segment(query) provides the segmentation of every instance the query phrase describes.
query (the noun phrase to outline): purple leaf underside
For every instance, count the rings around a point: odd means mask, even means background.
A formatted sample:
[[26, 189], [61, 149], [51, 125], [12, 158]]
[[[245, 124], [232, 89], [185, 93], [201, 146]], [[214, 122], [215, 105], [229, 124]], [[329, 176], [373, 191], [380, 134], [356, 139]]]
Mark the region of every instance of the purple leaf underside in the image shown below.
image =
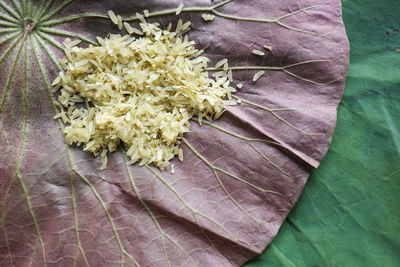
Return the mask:
[[[0, 211], [0, 266], [238, 266], [260, 253], [271, 241], [299, 196], [311, 170], [319, 165], [328, 148], [336, 121], [336, 109], [342, 96], [349, 57], [349, 47], [341, 16], [340, 0], [277, 1], [247, 0], [218, 1], [202, 0], [183, 1], [185, 7], [179, 17], [193, 22], [189, 35], [211, 60], [210, 66], [227, 57], [234, 74], [233, 86], [241, 82], [244, 86], [234, 96], [241, 104], [229, 107], [219, 120], [200, 125], [193, 120], [190, 133], [185, 134], [182, 143], [184, 162], [174, 161], [176, 174], [149, 166], [126, 165], [127, 159], [122, 150], [109, 155], [108, 170], [99, 171], [100, 160], [74, 146], [67, 146], [62, 131], [62, 123], [54, 119], [56, 94], [52, 93], [51, 83], [60, 70], [56, 60], [63, 56], [62, 43], [66, 37], [84, 39], [83, 46], [96, 41], [95, 36], [105, 37], [109, 32], [118, 33], [118, 28], [107, 18], [107, 11], [111, 9], [133, 25], [137, 25], [135, 13], [148, 8], [151, 21], [160, 22], [164, 28], [171, 22], [176, 25], [178, 17], [173, 14], [181, 1], [121, 1], [40, 1], [0, 0]], [[214, 22], [204, 22], [200, 16], [204, 13], [216, 15]], [[258, 81], [253, 82], [254, 74], [262, 70], [266, 72]], [[264, 51], [266, 56], [252, 55], [252, 49]], [[272, 51], [264, 50], [263, 45], [272, 46]]]

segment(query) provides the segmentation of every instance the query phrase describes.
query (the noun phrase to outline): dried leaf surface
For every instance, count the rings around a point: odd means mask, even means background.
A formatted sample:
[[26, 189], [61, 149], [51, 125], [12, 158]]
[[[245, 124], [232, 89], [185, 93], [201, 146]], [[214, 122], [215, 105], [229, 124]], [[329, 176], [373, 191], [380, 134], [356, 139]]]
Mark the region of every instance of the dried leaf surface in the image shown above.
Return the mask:
[[[150, 20], [160, 22], [166, 27], [169, 22], [177, 23], [176, 9], [181, 1], [34, 1], [2, 0], [0, 4], [0, 151], [0, 253], [0, 265], [30, 266], [121, 266], [168, 266], [191, 265], [198, 266], [239, 265], [261, 252], [272, 239], [297, 199], [311, 170], [318, 165], [328, 148], [336, 120], [336, 108], [341, 98], [348, 64], [348, 44], [341, 18], [340, 0], [280, 1], [186, 1], [180, 17], [193, 22], [193, 30], [188, 34], [214, 63], [227, 57], [234, 73], [234, 83], [243, 83], [244, 87], [234, 96], [242, 103], [230, 107], [218, 121], [199, 126], [195, 120], [182, 141], [185, 162], [174, 161], [176, 173], [162, 172], [151, 166], [126, 166], [127, 159], [122, 151], [111, 154], [107, 170], [99, 171], [100, 161], [79, 148], [66, 146], [59, 121], [52, 120], [55, 114], [54, 95], [51, 91], [51, 83], [58, 71], [57, 58], [62, 57], [62, 40], [67, 37], [81, 39], [88, 43], [95, 43], [95, 37], [118, 31], [107, 17], [107, 10], [112, 9], [133, 25], [137, 22], [134, 14], [144, 9], [150, 10]], [[204, 12], [216, 15], [215, 21], [205, 23], [201, 16]], [[256, 83], [252, 80], [257, 71], [267, 71]], [[265, 56], [252, 54], [253, 49], [265, 51]], [[272, 47], [272, 51], [262, 49], [264, 45]]]

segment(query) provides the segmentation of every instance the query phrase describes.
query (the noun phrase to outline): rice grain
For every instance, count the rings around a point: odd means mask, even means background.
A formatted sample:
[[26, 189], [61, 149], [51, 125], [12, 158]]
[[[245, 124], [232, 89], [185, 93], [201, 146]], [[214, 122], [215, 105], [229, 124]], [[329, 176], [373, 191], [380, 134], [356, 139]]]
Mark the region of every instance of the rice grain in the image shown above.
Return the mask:
[[176, 15], [179, 15], [182, 11], [184, 7], [184, 4], [182, 3], [180, 3], [176, 11]]
[[265, 71], [260, 71], [256, 73], [253, 78], [253, 82], [256, 82], [263, 74], [264, 76]]

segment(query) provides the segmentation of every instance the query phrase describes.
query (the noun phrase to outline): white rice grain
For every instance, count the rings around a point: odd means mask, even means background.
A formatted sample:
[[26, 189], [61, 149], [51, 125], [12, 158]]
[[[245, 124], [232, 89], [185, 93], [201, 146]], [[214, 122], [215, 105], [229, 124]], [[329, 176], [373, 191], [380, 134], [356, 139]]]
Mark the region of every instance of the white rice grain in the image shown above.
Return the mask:
[[183, 161], [183, 150], [180, 148], [179, 147], [178, 154], [178, 158], [182, 163]]
[[182, 3], [180, 3], [176, 11], [176, 15], [179, 15], [182, 11], [184, 7], [184, 4]]
[[211, 79], [207, 71], [209, 59], [201, 55], [203, 51], [195, 48], [195, 43], [181, 34], [183, 30], [188, 30], [191, 22], [178, 22], [178, 34], [158, 28], [159, 24], [141, 23], [143, 32], [120, 20], [128, 32], [140, 34], [146, 33], [146, 37], [136, 38], [130, 35], [111, 34], [104, 38], [97, 38], [99, 45], [90, 45], [86, 48], [76, 47], [77, 41], [66, 40], [65, 57], [59, 61], [63, 69], [52, 83], [56, 88], [62, 88], [55, 104], [59, 111], [54, 118], [62, 120], [66, 125], [63, 131], [67, 143], [82, 146], [84, 150], [101, 156], [101, 170], [107, 167], [107, 153], [115, 151], [120, 143], [128, 149], [126, 153], [130, 158], [130, 163], [137, 163], [141, 166], [148, 164], [153, 164], [161, 169], [169, 165], [169, 161], [175, 157], [183, 161], [183, 151], [179, 147], [179, 141], [184, 133], [189, 132], [189, 119], [197, 115], [201, 124], [203, 119], [211, 120], [217, 118], [224, 112], [224, 105], [232, 105], [236, 102], [231, 99], [231, 93], [236, 90], [230, 86], [233, 77], [226, 58], [220, 62], [226, 72], [219, 70], [212, 75], [217, 78]]
[[265, 45], [263, 46], [264, 48], [265, 49], [269, 51], [272, 51], [272, 46], [270, 46]]
[[223, 100], [223, 104], [227, 106], [233, 106], [237, 104], [238, 103], [234, 100]]
[[143, 35], [143, 32], [138, 29], [134, 27], [130, 28], [132, 29], [132, 32], [138, 35]]
[[112, 10], [109, 10], [108, 13], [109, 17], [113, 23], [117, 25], [118, 24], [118, 20], [115, 14]]
[[147, 24], [146, 20], [145, 20], [144, 16], [137, 12], [136, 15], [136, 17], [142, 22], [140, 23]]
[[228, 59], [224, 58], [226, 59], [223, 59], [219, 61], [215, 64], [215, 68], [219, 68], [228, 62]]
[[124, 21], [124, 26], [126, 30], [128, 33], [128, 34], [132, 34], [134, 32], [132, 27], [131, 27], [129, 23], [125, 22]]
[[263, 56], [265, 55], [265, 53], [261, 51], [257, 50], [253, 49], [255, 50], [252, 50], [252, 53], [256, 55]]
[[123, 29], [123, 25], [122, 18], [119, 14], [117, 17], [117, 21], [118, 29], [121, 30]]
[[215, 19], [215, 15], [211, 15], [211, 14], [204, 13], [203, 15], [202, 13], [202, 19], [206, 22], [213, 21]]
[[54, 86], [60, 83], [61, 79], [60, 75], [58, 75], [54, 80], [52, 83], [52, 86]]
[[253, 82], [256, 82], [263, 74], [264, 76], [265, 71], [260, 71], [256, 73], [253, 77]]
[[107, 149], [104, 149], [101, 154], [101, 162], [102, 164], [100, 170], [103, 170], [107, 168], [108, 159], [107, 156]]

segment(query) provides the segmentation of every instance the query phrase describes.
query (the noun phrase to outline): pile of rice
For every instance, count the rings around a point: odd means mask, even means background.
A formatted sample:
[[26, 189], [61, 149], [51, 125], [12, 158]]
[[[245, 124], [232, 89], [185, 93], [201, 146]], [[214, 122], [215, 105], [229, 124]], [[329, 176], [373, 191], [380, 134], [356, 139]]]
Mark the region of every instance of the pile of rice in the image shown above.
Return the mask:
[[[65, 40], [65, 57], [59, 61], [64, 69], [52, 84], [60, 91], [57, 104], [61, 110], [54, 118], [61, 118], [66, 125], [64, 131], [67, 142], [71, 145], [73, 142], [96, 155], [102, 154], [102, 170], [107, 166], [107, 152], [114, 152], [122, 142], [132, 163], [138, 162], [142, 165], [151, 163], [162, 169], [169, 165], [169, 161], [176, 155], [183, 161], [182, 151], [179, 147], [179, 140], [185, 132], [189, 131], [190, 119], [197, 115], [200, 121], [204, 118], [209, 120], [218, 118], [223, 111], [224, 104], [234, 104], [232, 100], [222, 100], [226, 97], [230, 98], [235, 89], [231, 87], [232, 73], [228, 71], [227, 62], [221, 61], [224, 71], [219, 71], [213, 75], [215, 79], [210, 78], [206, 70], [209, 59], [200, 55], [203, 51], [196, 49], [194, 41], [189, 41], [187, 36], [183, 37], [183, 33], [188, 30], [188, 23], [183, 24], [180, 20], [176, 31], [171, 31], [172, 24], [165, 30], [160, 29], [158, 23], [148, 23], [142, 19], [141, 30], [135, 28], [134, 33], [144, 33], [139, 39], [129, 35], [109, 35], [106, 39], [98, 38], [99, 46], [90, 45], [86, 48], [77, 47], [78, 41]], [[132, 26], [124, 24], [127, 28], [132, 32]]]

